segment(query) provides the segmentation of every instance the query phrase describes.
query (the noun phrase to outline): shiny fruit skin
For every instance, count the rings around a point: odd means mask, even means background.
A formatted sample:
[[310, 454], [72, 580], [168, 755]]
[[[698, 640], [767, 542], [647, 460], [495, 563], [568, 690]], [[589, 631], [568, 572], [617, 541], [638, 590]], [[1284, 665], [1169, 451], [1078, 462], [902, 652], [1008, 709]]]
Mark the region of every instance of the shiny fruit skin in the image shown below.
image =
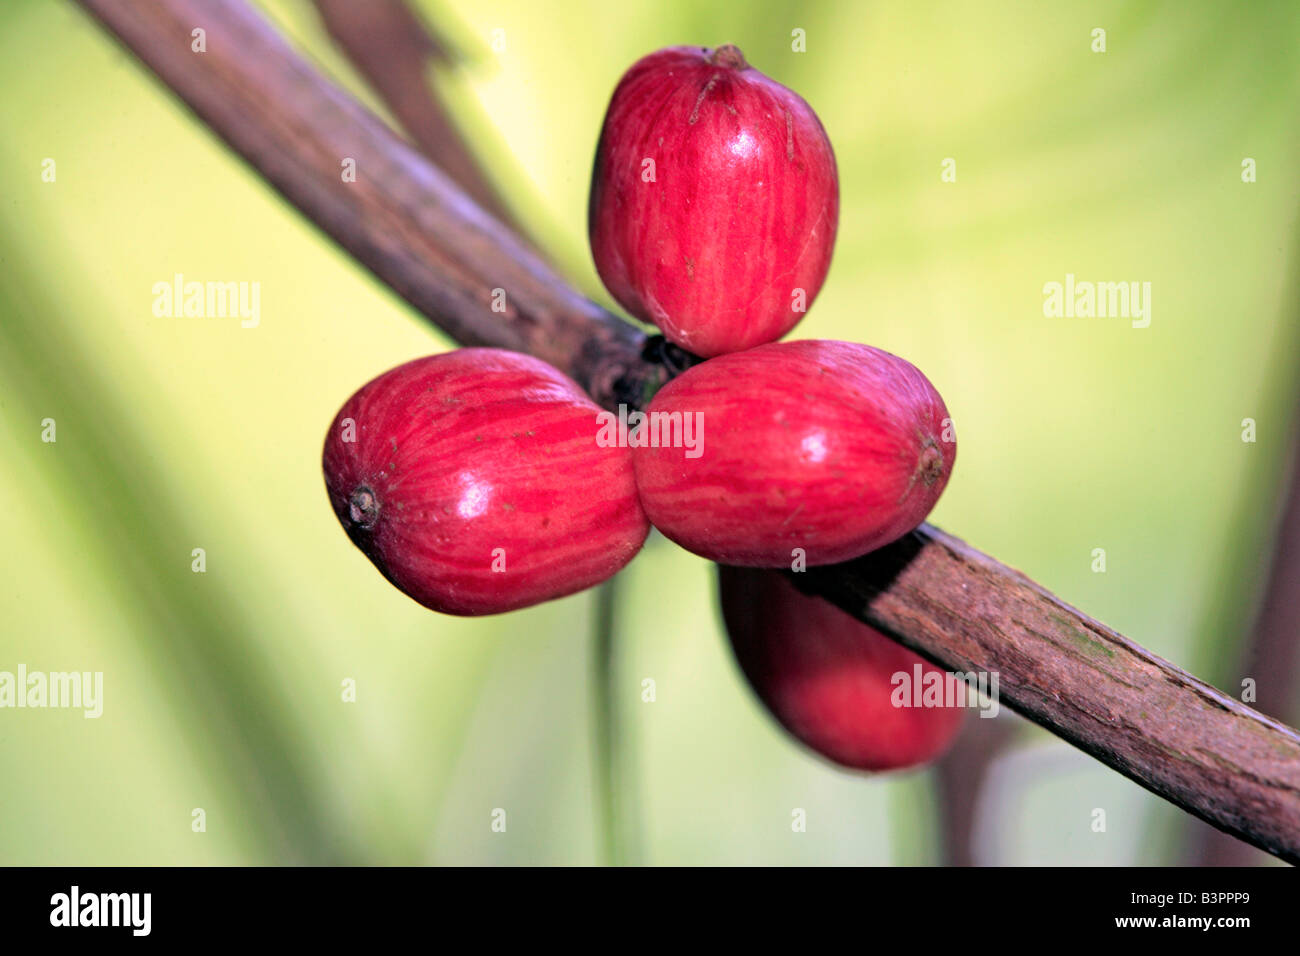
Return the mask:
[[944, 671], [823, 600], [801, 594], [780, 571], [720, 566], [718, 570], [719, 594], [728, 635], [739, 666], [760, 700], [787, 731], [816, 753], [844, 767], [877, 772], [924, 764], [940, 756], [960, 731], [964, 707], [894, 706], [895, 674], [906, 674], [909, 689], [920, 665], [922, 675]]
[[[408, 362], [373, 379], [343, 404], [327, 436], [322, 458], [327, 489], [336, 515], [356, 544], [396, 587], [432, 610], [461, 616], [507, 612], [579, 591], [608, 578], [636, 555], [649, 530], [638, 502], [628, 449], [596, 445], [598, 408], [577, 385], [544, 361], [503, 350], [470, 348]], [[355, 442], [344, 441], [346, 419], [355, 421]]]
[[[815, 113], [801, 97], [747, 65], [736, 48], [674, 47], [648, 55], [628, 69], [613, 94], [598, 143], [589, 204], [589, 236], [595, 264], [607, 289], [629, 313], [658, 327], [669, 341], [707, 358], [777, 340], [796, 325], [821, 288], [829, 267], [838, 223], [838, 180], [833, 149]], [[647, 160], [653, 160], [653, 181], [647, 182]], [[796, 301], [795, 289], [803, 289], [803, 303]]]
[[702, 452], [694, 459], [675, 447], [635, 447], [633, 452], [638, 488], [648, 518], [665, 536], [696, 554], [723, 564], [788, 569], [801, 549], [807, 566], [838, 563], [879, 548], [918, 526], [930, 512], [947, 483], [956, 453], [956, 442], [943, 400], [922, 373], [901, 358], [868, 346], [834, 341], [809, 340], [771, 344], [705, 361], [665, 385], [652, 399], [647, 412], [698, 414], [702, 429]]

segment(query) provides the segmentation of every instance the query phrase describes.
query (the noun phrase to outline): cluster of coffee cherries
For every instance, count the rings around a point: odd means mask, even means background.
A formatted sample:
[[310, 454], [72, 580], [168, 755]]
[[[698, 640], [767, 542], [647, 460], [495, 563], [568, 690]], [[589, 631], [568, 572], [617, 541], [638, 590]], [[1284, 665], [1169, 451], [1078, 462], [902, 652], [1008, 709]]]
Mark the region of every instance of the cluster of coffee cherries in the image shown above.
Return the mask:
[[858, 557], [901, 537], [923, 522], [947, 483], [957, 448], [944, 402], [925, 376], [906, 361], [870, 346], [838, 341], [777, 341], [797, 324], [827, 277], [838, 221], [838, 179], [833, 149], [817, 116], [802, 98], [753, 69], [734, 46], [669, 48], [644, 57], [627, 71], [613, 94], [597, 147], [589, 211], [589, 235], [597, 270], [614, 299], [677, 346], [701, 360], [655, 393], [628, 440], [611, 440], [610, 416], [563, 373], [534, 357], [495, 349], [468, 348], [412, 361], [371, 380], [342, 406], [328, 434], [322, 460], [331, 504], [350, 537], [394, 586], [430, 609], [459, 616], [502, 613], [581, 591], [610, 577], [637, 555], [652, 525], [689, 551], [717, 563], [722, 614], [741, 669], [777, 720], [811, 749], [844, 766], [878, 771], [932, 760], [952, 739], [961, 718], [955, 707], [898, 707], [898, 683], [938, 671], [893, 641], [789, 583], [788, 573]]

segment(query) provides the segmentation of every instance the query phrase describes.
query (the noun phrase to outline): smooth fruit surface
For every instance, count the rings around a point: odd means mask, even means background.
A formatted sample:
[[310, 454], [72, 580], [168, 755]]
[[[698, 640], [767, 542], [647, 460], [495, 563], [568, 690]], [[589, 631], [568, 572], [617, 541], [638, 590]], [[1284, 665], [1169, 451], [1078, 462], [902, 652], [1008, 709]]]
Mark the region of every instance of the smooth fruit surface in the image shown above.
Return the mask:
[[877, 771], [902, 768], [932, 761], [946, 749], [960, 729], [964, 710], [959, 706], [896, 706], [897, 700], [910, 698], [895, 691], [915, 681], [917, 674], [944, 676], [944, 672], [879, 632], [820, 599], [801, 594], [779, 571], [719, 566], [719, 594], [728, 635], [738, 663], [758, 697], [783, 727], [817, 754], [849, 768]]
[[424, 606], [461, 616], [499, 613], [580, 591], [609, 577], [635, 556], [649, 530], [637, 497], [627, 448], [597, 446], [597, 406], [567, 377], [539, 359], [496, 349], [462, 349], [416, 360], [384, 373], [360, 389], [341, 407], [326, 438], [323, 459], [326, 486], [336, 515], [354, 542], [392, 583]]
[[597, 270], [609, 291], [630, 313], [659, 327], [669, 341], [706, 358], [776, 340], [796, 325], [819, 291], [829, 268], [838, 220], [838, 183], [834, 152], [817, 116], [801, 97], [748, 65], [737, 47], [725, 46], [715, 50], [692, 47], [666, 48], [641, 59], [626, 72], [613, 94], [598, 143], [589, 206], [589, 236]]
[[808, 566], [835, 563], [857, 557], [900, 537], [923, 522], [946, 486], [956, 455], [955, 437], [943, 400], [922, 373], [902, 359], [869, 346], [833, 341], [797, 341], [767, 345], [703, 362], [663, 386], [647, 408], [651, 416], [695, 415], [701, 437], [699, 456], [690, 458], [681, 447], [635, 447], [633, 452], [638, 488], [648, 518], [668, 537], [692, 552], [720, 563], [769, 568], [791, 567], [799, 548]]

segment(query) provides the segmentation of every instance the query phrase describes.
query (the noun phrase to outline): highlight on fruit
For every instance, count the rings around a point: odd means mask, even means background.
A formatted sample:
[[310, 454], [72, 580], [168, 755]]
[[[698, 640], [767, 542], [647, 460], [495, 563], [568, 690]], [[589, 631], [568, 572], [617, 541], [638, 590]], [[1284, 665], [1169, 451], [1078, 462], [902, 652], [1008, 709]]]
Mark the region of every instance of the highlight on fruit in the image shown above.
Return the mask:
[[462, 615], [502, 613], [581, 591], [610, 577], [636, 555], [648, 533], [627, 450], [596, 443], [598, 407], [569, 379], [539, 359], [502, 350], [469, 348], [406, 363], [375, 378], [346, 401], [327, 432], [323, 460], [326, 485], [335, 513], [352, 540], [396, 587], [433, 610]]
[[343, 403], [327, 433], [322, 462], [329, 501], [345, 532], [388, 581], [428, 609], [461, 616], [504, 613], [573, 594], [607, 580], [634, 559], [652, 526], [678, 545], [719, 565], [719, 597], [730, 641], [742, 673], [779, 723], [812, 751], [848, 769], [885, 770], [921, 764], [943, 751], [956, 733], [961, 711], [950, 707], [915, 710], [890, 705], [890, 677], [915, 667], [918, 680], [938, 669], [820, 599], [803, 596], [779, 571], [844, 562], [888, 544], [921, 525], [947, 486], [956, 456], [955, 432], [945, 403], [926, 376], [904, 359], [866, 344], [821, 340], [776, 341], [796, 327], [826, 279], [838, 225], [838, 183], [833, 149], [816, 113], [800, 96], [754, 69], [735, 46], [660, 49], [635, 63], [617, 84], [600, 131], [592, 177], [588, 225], [593, 259], [608, 290], [634, 317], [655, 325], [665, 338], [648, 356], [688, 353], [682, 363], [663, 361], [670, 381], [644, 403], [600, 409], [576, 382], [540, 359], [499, 349], [465, 348], [408, 362], [374, 378]]
[[801, 320], [827, 277], [837, 230], [839, 207], [838, 176], [832, 145], [815, 112], [800, 96], [750, 66], [737, 46], [673, 47], [647, 55], [627, 71], [613, 93], [597, 143], [587, 219], [591, 249], [599, 275], [612, 296], [633, 316], [658, 327], [668, 341], [705, 358], [778, 340]]
[[687, 371], [660, 390], [649, 406], [651, 414], [701, 413], [710, 434], [706, 454], [691, 459], [674, 447], [636, 447], [632, 451], [640, 497], [650, 520], [664, 535], [695, 554], [721, 563], [770, 568], [790, 567], [797, 548], [810, 567], [850, 560], [891, 542], [917, 527], [931, 511], [947, 484], [956, 456], [956, 436], [943, 399], [922, 373], [905, 360], [869, 346], [837, 341], [799, 341], [767, 345], [713, 359]]

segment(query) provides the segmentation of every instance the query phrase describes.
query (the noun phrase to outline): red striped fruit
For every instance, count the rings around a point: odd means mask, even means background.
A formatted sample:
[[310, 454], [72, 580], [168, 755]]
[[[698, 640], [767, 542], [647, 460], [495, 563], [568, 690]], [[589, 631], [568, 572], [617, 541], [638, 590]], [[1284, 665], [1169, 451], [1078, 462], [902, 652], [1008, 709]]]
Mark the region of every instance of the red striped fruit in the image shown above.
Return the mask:
[[[666, 536], [696, 554], [721, 563], [757, 567], [791, 567], [801, 557], [808, 567], [854, 559], [902, 536], [923, 522], [945, 488], [956, 454], [955, 438], [944, 402], [925, 376], [905, 360], [866, 345], [832, 341], [798, 341], [771, 344], [705, 361], [665, 385], [649, 404], [645, 440], [632, 450], [638, 487], [647, 517]], [[663, 439], [671, 422], [688, 421], [695, 424], [696, 449]]]
[[473, 348], [415, 360], [384, 373], [360, 389], [341, 408], [327, 436], [323, 456], [325, 482], [335, 513], [354, 542], [393, 584], [424, 606], [449, 614], [478, 615], [509, 611], [580, 591], [611, 576], [637, 554], [649, 529], [637, 498], [629, 452], [624, 448], [597, 445], [599, 408], [571, 380], [541, 360], [501, 350]]
[[728, 635], [739, 665], [758, 697], [784, 728], [813, 751], [838, 764], [855, 769], [881, 771], [923, 764], [940, 756], [959, 732], [964, 711], [961, 706], [897, 706], [914, 699], [908, 691], [919, 675], [933, 681], [947, 677], [941, 669], [821, 599], [803, 595], [778, 571], [723, 566], [718, 569], [719, 594]]
[[589, 236], [597, 270], [610, 293], [632, 314], [659, 327], [667, 339], [692, 353], [708, 357], [775, 341], [796, 325], [819, 291], [829, 268], [838, 220], [838, 181], [833, 149], [815, 113], [801, 97], [749, 66], [738, 48], [728, 45], [716, 49], [672, 47], [646, 56], [628, 70], [613, 93], [598, 143], [589, 204]]

